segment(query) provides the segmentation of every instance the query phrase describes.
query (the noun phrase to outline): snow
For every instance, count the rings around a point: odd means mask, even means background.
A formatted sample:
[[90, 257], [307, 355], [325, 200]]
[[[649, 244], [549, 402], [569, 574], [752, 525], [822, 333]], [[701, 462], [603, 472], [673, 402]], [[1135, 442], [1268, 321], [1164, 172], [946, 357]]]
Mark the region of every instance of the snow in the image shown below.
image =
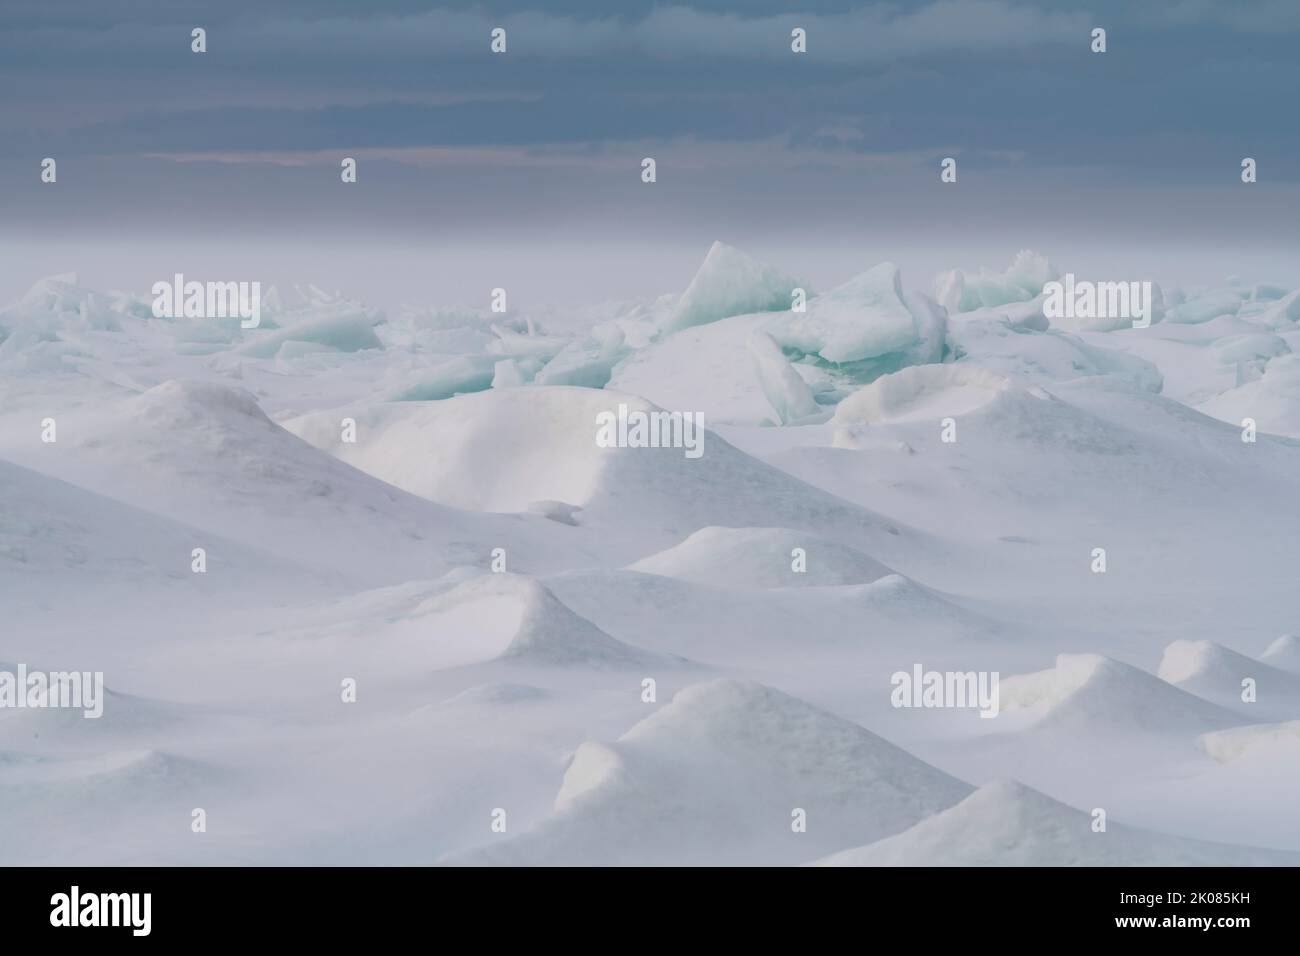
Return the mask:
[[1200, 410], [1224, 421], [1239, 425], [1247, 418], [1255, 420], [1257, 431], [1300, 438], [1300, 355], [1286, 354], [1269, 360], [1258, 378], [1242, 382], [1197, 405]]
[[1300, 854], [1234, 847], [1178, 838], [1107, 821], [1106, 832], [1093, 832], [1093, 814], [1070, 807], [1011, 779], [987, 784], [956, 805], [898, 835], [861, 848], [838, 853], [818, 862], [826, 866], [1199, 866], [1222, 865], [1300, 865]]
[[[496, 389], [439, 402], [379, 404], [333, 413], [319, 413], [284, 423], [291, 431], [374, 477], [440, 505], [487, 512], [524, 512], [538, 501], [559, 502], [582, 510], [572, 513], [576, 524], [602, 534], [589, 545], [626, 562], [645, 553], [648, 544], [666, 546], [713, 517], [717, 523], [740, 527], [774, 522], [836, 537], [853, 529], [875, 535], [889, 534], [891, 522], [818, 491], [737, 450], [705, 428], [702, 457], [690, 460], [680, 448], [601, 448], [595, 442], [597, 416], [626, 404], [631, 412], [653, 412], [654, 406], [632, 394], [568, 387], [535, 387], [527, 389]], [[344, 414], [354, 418], [365, 441], [342, 443], [337, 423]], [[498, 466], [507, 453], [510, 467]]]
[[1007, 677], [1001, 681], [1002, 707], [1011, 713], [1022, 711], [1032, 719], [1035, 730], [1120, 734], [1153, 733], [1190, 735], [1237, 722], [1232, 714], [1198, 697], [1167, 684], [1140, 669], [1097, 654], [1061, 654], [1053, 668], [1034, 673]]
[[[1144, 327], [1046, 321], [1041, 286], [1058, 274], [1043, 255], [1022, 253], [1007, 271], [905, 276], [888, 264], [826, 277], [826, 293], [718, 244], [685, 293], [586, 305], [529, 303], [512, 285], [510, 312], [430, 300], [385, 312], [316, 286], [265, 288], [259, 329], [228, 319], [155, 319], [146, 290], [102, 291], [60, 274], [0, 310], [0, 657], [37, 669], [103, 672], [106, 713], [0, 708], [0, 864], [277, 865], [478, 863], [1056, 865], [1293, 863], [1300, 850], [1300, 654], [1295, 637], [1295, 475], [1300, 472], [1300, 316], [1293, 287], [1244, 278], [1189, 290], [1159, 284], [1172, 319]], [[1000, 711], [893, 706], [892, 674], [924, 670], [999, 674]], [[598, 445], [597, 417], [618, 409], [702, 414], [702, 452]], [[204, 840], [187, 827], [194, 806], [210, 810]], [[1096, 807], [1109, 814], [1106, 833], [1091, 830]]]
[[1261, 660], [1274, 667], [1293, 671], [1300, 672], [1300, 641], [1293, 635], [1285, 633], [1272, 642], [1260, 656]]
[[[1264, 720], [1275, 719], [1300, 713], [1300, 676], [1258, 661], [1209, 640], [1193, 641], [1182, 640], [1173, 642], [1165, 649], [1158, 672], [1161, 678], [1204, 698]], [[1243, 685], [1247, 681], [1254, 681], [1254, 700], [1247, 700]]]
[[[970, 788], [864, 729], [763, 685], [744, 681], [721, 680], [692, 685], [675, 696], [672, 703], [638, 723], [612, 744], [586, 742], [577, 749], [566, 771], [551, 814], [520, 836], [447, 858], [457, 865], [513, 864], [542, 865], [644, 865], [670, 862], [748, 864], [790, 863], [813, 858], [827, 847], [892, 834], [962, 798]], [[791, 830], [792, 810], [804, 809], [810, 822], [806, 834]]]
[[1249, 752], [1262, 752], [1273, 761], [1293, 761], [1300, 752], [1300, 719], [1283, 723], [1246, 726], [1202, 735], [1198, 740], [1198, 745], [1215, 760], [1224, 763], [1236, 760]]
[[[695, 532], [679, 545], [631, 564], [630, 570], [733, 588], [769, 588], [849, 585], [870, 583], [892, 573], [887, 567], [855, 549], [830, 541], [787, 529], [706, 527]], [[792, 556], [796, 549], [802, 549], [805, 563], [802, 570], [794, 571], [795, 560]]]
[[[838, 429], [847, 430], [855, 426], [920, 420], [938, 423], [945, 417], [966, 415], [993, 401], [999, 392], [1012, 386], [1008, 379], [981, 369], [959, 365], [927, 365], [905, 369], [879, 379], [858, 391], [837, 406], [833, 421]], [[841, 439], [837, 431], [837, 445]]]

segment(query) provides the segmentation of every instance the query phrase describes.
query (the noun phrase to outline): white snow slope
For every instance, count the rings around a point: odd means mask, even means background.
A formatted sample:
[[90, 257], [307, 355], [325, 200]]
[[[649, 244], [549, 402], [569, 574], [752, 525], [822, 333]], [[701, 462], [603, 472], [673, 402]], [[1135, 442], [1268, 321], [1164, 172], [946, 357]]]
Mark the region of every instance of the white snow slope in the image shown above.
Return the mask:
[[[493, 312], [431, 301], [388, 314], [319, 288], [264, 290], [261, 328], [226, 319], [155, 319], [146, 295], [87, 288], [72, 274], [43, 278], [0, 319], [0, 864], [985, 865], [1295, 864], [1300, 850], [1300, 673], [1295, 568], [1300, 529], [1300, 293], [1259, 277], [1186, 289], [1160, 284], [1148, 328], [1111, 315], [1049, 319], [1043, 287], [1071, 266], [1025, 250], [1001, 268], [916, 276], [870, 260], [822, 287], [718, 242], [673, 293], [642, 301]], [[56, 696], [48, 707], [18, 706], [17, 673], [103, 674], [102, 718]], [[208, 811], [202, 840], [190, 831], [193, 807]]]

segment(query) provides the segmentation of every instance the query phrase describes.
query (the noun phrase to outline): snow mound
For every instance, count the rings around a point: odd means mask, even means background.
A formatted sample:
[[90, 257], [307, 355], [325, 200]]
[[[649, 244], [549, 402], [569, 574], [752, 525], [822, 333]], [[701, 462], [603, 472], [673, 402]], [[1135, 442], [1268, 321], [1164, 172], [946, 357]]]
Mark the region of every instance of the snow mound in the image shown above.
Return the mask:
[[[157, 739], [158, 735], [175, 731], [193, 722], [197, 712], [190, 708], [164, 701], [122, 693], [103, 686], [102, 714], [94, 719], [86, 717], [84, 708], [0, 708], [0, 742], [13, 747], [29, 747], [35, 742], [46, 748], [57, 746], [85, 747], [89, 741], [101, 742], [106, 738], [127, 738], [135, 736]], [[0, 661], [0, 672], [17, 673], [16, 665]], [[30, 665], [27, 673], [45, 669]]]
[[[755, 338], [761, 335], [766, 316], [742, 315], [687, 329], [636, 350], [621, 360], [613, 369], [606, 387], [612, 391], [638, 396], [662, 408], [689, 409], [702, 413], [709, 424], [783, 424], [783, 415], [798, 414], [803, 401], [800, 387], [789, 379], [770, 351], [762, 354], [762, 344], [754, 345]], [[772, 344], [785, 367], [807, 382], [814, 371], [810, 365], [789, 363], [778, 347]]]
[[1003, 317], [971, 317], [950, 324], [947, 337], [947, 350], [958, 364], [972, 364], [1029, 385], [1047, 385], [1089, 377], [1110, 376], [1148, 392], [1161, 392], [1163, 376], [1157, 367], [1144, 359], [1115, 350], [1092, 345], [1073, 335], [1055, 330], [1036, 331]]
[[944, 418], [967, 414], [989, 403], [1001, 392], [1011, 387], [1010, 381], [1004, 377], [972, 366], [945, 364], [912, 367], [884, 376], [856, 392], [837, 406], [833, 420], [837, 429], [853, 426], [924, 420], [938, 423]]
[[1137, 733], [1192, 735], [1233, 725], [1241, 721], [1232, 713], [1130, 665], [1096, 654], [1059, 654], [1055, 667], [1043, 671], [1000, 679], [1000, 704], [1003, 714], [1021, 713], [1031, 720], [1034, 729], [1130, 735]]
[[184, 782], [191, 777], [186, 771], [191, 766], [190, 762], [156, 750], [131, 750], [127, 751], [111, 751], [91, 756], [47, 757], [31, 755], [30, 759], [13, 761], [18, 766], [9, 768], [3, 782], [3, 789], [42, 789], [60, 787], [91, 787], [100, 792], [118, 788], [161, 787]]
[[[1199, 696], [1244, 713], [1254, 713], [1274, 719], [1300, 717], [1300, 676], [1251, 658], [1208, 640], [1195, 641], [1177, 640], [1166, 646], [1158, 671], [1160, 678]], [[1254, 702], [1243, 701], [1243, 683], [1254, 681]]]
[[[289, 585], [309, 586], [312, 578], [307, 572], [262, 552], [4, 461], [0, 461], [0, 589], [12, 593], [15, 606], [49, 592], [58, 592], [61, 604], [102, 602], [121, 589], [167, 586], [189, 593], [228, 595], [233, 591], [257, 590], [265, 580], [275, 580], [281, 589]], [[207, 549], [209, 575], [194, 575], [191, 570], [192, 550], [200, 545]]]
[[[480, 573], [432, 597], [415, 608], [413, 617], [435, 615], [444, 618], [436, 630], [445, 630], [448, 619], [462, 627], [472, 627], [484, 638], [489, 630], [499, 635], [491, 640], [477, 641], [483, 657], [537, 666], [615, 669], [655, 666], [681, 666], [685, 660], [640, 650], [618, 641], [567, 607], [545, 586], [532, 578], [506, 573]], [[492, 615], [507, 623], [499, 628], [472, 624]], [[499, 636], [506, 636], [508, 641], [502, 648]]]
[[982, 787], [958, 804], [897, 835], [863, 847], [837, 853], [817, 862], [823, 866], [1185, 866], [1208, 865], [1295, 865], [1300, 863], [1300, 854], [1197, 841], [1108, 822], [1105, 832], [1094, 832], [1092, 814], [1069, 806], [1013, 780], [1000, 780]]
[[501, 656], [503, 660], [562, 667], [583, 666], [605, 668], [626, 668], [685, 663], [667, 657], [635, 649], [607, 635], [592, 623], [577, 615], [555, 597], [551, 591], [535, 581], [528, 581], [524, 597], [525, 608], [518, 632]]
[[496, 389], [435, 403], [378, 404], [344, 412], [357, 420], [358, 440], [351, 444], [340, 441], [337, 414], [313, 414], [286, 422], [285, 427], [369, 474], [432, 501], [476, 511], [522, 512], [541, 500], [582, 508], [577, 519], [580, 529], [618, 528], [618, 535], [602, 534], [594, 544], [622, 564], [643, 556], [650, 547], [666, 547], [703, 526], [785, 526], [839, 539], [864, 534], [868, 543], [899, 534], [886, 520], [805, 484], [733, 448], [714, 433], [697, 428], [702, 453], [689, 459], [683, 447], [602, 448], [596, 444], [598, 416], [659, 411], [645, 400], [608, 391], [565, 387], [534, 387], [523, 389]]
[[1275, 667], [1290, 671], [1300, 672], [1300, 639], [1290, 634], [1284, 634], [1272, 642], [1261, 656], [1262, 660]]
[[[1198, 738], [1197, 744], [1206, 753], [1221, 764], [1238, 759], [1248, 752], [1258, 752], [1266, 757], [1277, 756], [1292, 763], [1300, 753], [1300, 719], [1281, 723], [1244, 726], [1206, 734]], [[1274, 752], [1287, 748], [1292, 750], [1292, 756], [1283, 756]]]
[[[629, 570], [692, 581], [715, 586], [738, 589], [854, 585], [873, 582], [892, 573], [886, 566], [857, 550], [835, 542], [782, 528], [739, 528], [707, 527], [692, 534], [680, 544], [630, 565]], [[798, 573], [792, 567], [794, 549], [802, 549], [806, 558], [806, 570]]]
[[740, 314], [789, 310], [794, 289], [801, 288], [811, 295], [807, 285], [775, 269], [760, 263], [745, 253], [726, 244], [715, 241], [692, 281], [660, 328], [665, 335]]
[[1258, 432], [1300, 438], [1300, 355], [1284, 354], [1269, 360], [1258, 378], [1241, 382], [1236, 387], [1228, 389], [1196, 406], [1199, 411], [1239, 427], [1245, 418], [1255, 420]]
[[[509, 544], [519, 557], [555, 552], [548, 530], [560, 526], [539, 518], [525, 527], [522, 522], [461, 514], [403, 492], [320, 451], [268, 419], [248, 391], [218, 384], [170, 381], [142, 393], [83, 412], [67, 414], [59, 420], [59, 455], [40, 455], [41, 468], [94, 491], [313, 568], [361, 571], [357, 584], [374, 584], [411, 579], [414, 568], [437, 573], [458, 565], [481, 563], [495, 546]], [[376, 557], [361, 568], [338, 543], [345, 539]], [[338, 437], [341, 416], [327, 415]], [[36, 454], [27, 446], [13, 446], [31, 459]]]
[[[808, 861], [846, 844], [874, 840], [901, 830], [967, 796], [971, 788], [857, 725], [773, 689], [749, 681], [717, 680], [690, 686], [677, 694], [671, 703], [635, 726], [613, 744], [585, 743], [574, 754], [550, 816], [521, 836], [445, 858], [447, 863], [545, 865], [776, 864]], [[807, 832], [792, 832], [796, 809], [806, 812]]]
[[1256, 320], [1271, 328], [1287, 331], [1292, 330], [1300, 320], [1300, 290], [1296, 290], [1276, 301], [1272, 306], [1256, 316]]

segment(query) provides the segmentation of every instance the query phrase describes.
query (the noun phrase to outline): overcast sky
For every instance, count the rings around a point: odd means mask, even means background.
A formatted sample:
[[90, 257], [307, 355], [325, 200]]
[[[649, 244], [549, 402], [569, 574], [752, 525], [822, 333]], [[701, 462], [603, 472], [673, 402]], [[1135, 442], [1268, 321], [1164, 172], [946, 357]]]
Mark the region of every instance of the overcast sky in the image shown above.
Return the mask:
[[[12, 266], [0, 280], [0, 293], [105, 242], [117, 268], [146, 275], [166, 264], [163, 250], [267, 251], [311, 274], [313, 249], [337, 258], [318, 269], [333, 276], [350, 242], [418, 257], [421, 249], [465, 257], [448, 282], [494, 248], [521, 267], [565, 250], [566, 276], [581, 276], [582, 254], [628, 254], [612, 277], [634, 294], [680, 288], [674, 277], [716, 237], [832, 272], [871, 258], [962, 256], [954, 265], [1001, 265], [1020, 244], [1098, 264], [1117, 248], [1148, 254], [1153, 268], [1173, 267], [1187, 248], [1277, 270], [1296, 260], [1299, 183], [1300, 2], [973, 0], [880, 4], [812, 1], [793, 14], [784, 0], [661, 5], [638, 0], [475, 4], [405, 0], [44, 0], [0, 8], [0, 242]], [[506, 55], [489, 53], [489, 31], [498, 24], [509, 31]], [[359, 159], [359, 183], [339, 183], [339, 160]], [[958, 184], [939, 183], [939, 160], [958, 158]], [[58, 185], [39, 183], [40, 159], [58, 159]], [[1260, 183], [1239, 183], [1243, 156], [1257, 158]], [[190, 53], [190, 29], [207, 28], [208, 53]], [[790, 29], [807, 29], [808, 54], [790, 53]], [[1090, 30], [1107, 28], [1108, 53], [1090, 53]], [[640, 183], [643, 156], [657, 158], [658, 183]], [[67, 261], [81, 272], [103, 263]]]

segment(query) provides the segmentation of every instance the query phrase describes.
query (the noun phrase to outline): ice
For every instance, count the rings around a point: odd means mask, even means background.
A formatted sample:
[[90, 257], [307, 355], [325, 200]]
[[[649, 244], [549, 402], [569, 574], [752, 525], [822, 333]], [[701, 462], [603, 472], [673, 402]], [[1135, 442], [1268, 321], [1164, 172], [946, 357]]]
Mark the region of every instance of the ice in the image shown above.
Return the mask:
[[[490, 355], [465, 355], [452, 358], [434, 366], [429, 371], [410, 376], [413, 380], [391, 389], [385, 397], [388, 401], [436, 401], [491, 388], [497, 373], [497, 367], [500, 360]], [[521, 381], [525, 373], [519, 371]]]
[[310, 343], [346, 352], [384, 348], [373, 327], [379, 319], [373, 314], [350, 312], [308, 319], [274, 332], [259, 334], [256, 329], [249, 332], [250, 342], [240, 349], [240, 354], [261, 358], [275, 357], [287, 343]]
[[624, 347], [625, 334], [620, 326], [611, 324], [594, 330], [592, 335], [587, 341], [572, 341], [565, 345], [534, 377], [534, 383], [541, 385], [569, 385], [603, 389], [609, 382], [614, 368], [631, 351]]
[[1240, 310], [1242, 303], [1241, 294], [1232, 290], [1221, 290], [1206, 293], [1177, 305], [1165, 312], [1165, 321], [1180, 324], [1198, 324], [1225, 315], [1234, 315]]
[[771, 336], [761, 331], [755, 331], [750, 337], [748, 345], [760, 383], [776, 416], [777, 424], [786, 425], [824, 417], [824, 411], [817, 403], [809, 386], [791, 366]]
[[917, 298], [905, 301], [899, 269], [891, 263], [884, 263], [809, 302], [805, 313], [789, 313], [766, 325], [770, 334], [783, 348], [817, 356], [827, 362], [838, 364], [852, 363], [899, 354], [898, 363], [913, 364], [938, 360], [942, 354], [944, 315], [933, 304]]
[[1257, 319], [1266, 326], [1283, 331], [1292, 331], [1297, 323], [1300, 323], [1300, 289], [1280, 298], [1270, 307], [1257, 315]]
[[802, 288], [809, 297], [813, 294], [808, 285], [758, 261], [740, 250], [720, 242], [714, 242], [695, 276], [661, 327], [665, 335], [732, 316], [749, 313], [783, 311], [791, 308], [795, 289]]
[[497, 338], [489, 344], [488, 351], [492, 354], [502, 355], [523, 360], [532, 360], [540, 364], [549, 361], [562, 351], [569, 343], [569, 339], [563, 337], [540, 334], [530, 327], [526, 333], [522, 334], [498, 325], [492, 325], [491, 329]]
[[1004, 273], [993, 273], [981, 268], [978, 274], [968, 274], [958, 270], [941, 274], [935, 281], [936, 298], [951, 314], [973, 311], [982, 308], [994, 308], [1032, 300], [1041, 294], [1046, 283], [1057, 278], [1058, 274], [1045, 257], [1028, 250], [1022, 250], [1016, 254], [1010, 267]]
[[1197, 405], [1200, 411], [1239, 427], [1248, 418], [1254, 421], [1259, 432], [1300, 438], [1300, 355], [1284, 354], [1269, 360], [1259, 376], [1238, 381], [1236, 387], [1228, 389]]
[[1123, 380], [1141, 389], [1156, 392], [1161, 391], [1164, 379], [1159, 368], [1143, 358], [1112, 348], [1095, 345], [1078, 336], [1056, 330], [1040, 331], [1016, 325], [1004, 318], [978, 318], [971, 316], [950, 325], [947, 342], [949, 352], [956, 362], [994, 371], [1028, 384], [1045, 385], [1092, 376], [1112, 376]]

